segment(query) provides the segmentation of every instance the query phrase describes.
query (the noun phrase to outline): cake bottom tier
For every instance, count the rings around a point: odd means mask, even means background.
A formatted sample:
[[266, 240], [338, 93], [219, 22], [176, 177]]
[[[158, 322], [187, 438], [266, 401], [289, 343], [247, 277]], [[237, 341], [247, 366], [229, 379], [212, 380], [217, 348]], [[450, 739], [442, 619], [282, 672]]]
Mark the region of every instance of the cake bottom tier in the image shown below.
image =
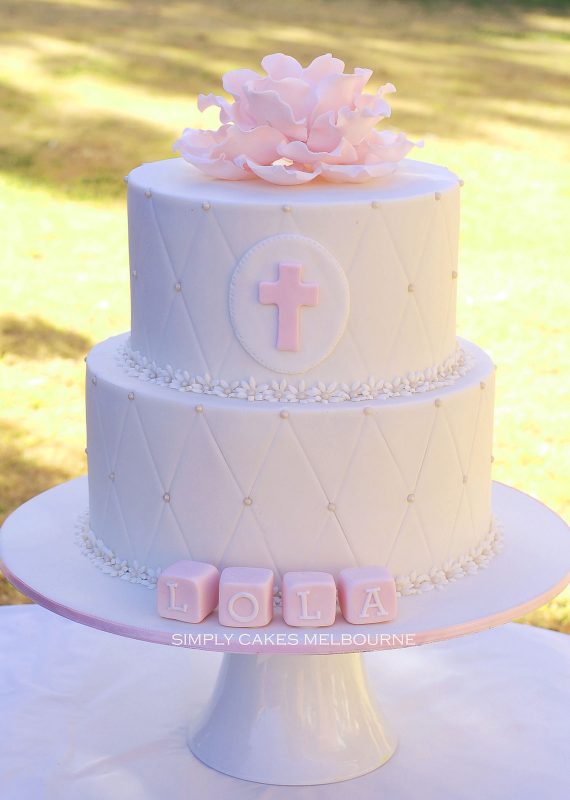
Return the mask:
[[92, 350], [87, 359], [87, 414], [90, 530], [119, 561], [157, 569], [186, 558], [227, 566], [264, 566], [274, 569], [278, 577], [288, 570], [322, 570], [337, 574], [343, 567], [384, 564], [397, 576], [420, 576], [442, 570], [452, 576], [454, 568], [469, 567], [469, 554], [482, 549], [485, 558], [492, 533], [491, 480], [494, 368], [486, 353], [468, 342], [460, 342], [474, 363], [468, 374], [454, 384], [426, 393], [366, 402], [298, 404], [229, 399], [183, 392], [126, 375], [116, 356], [127, 335], [103, 341]]

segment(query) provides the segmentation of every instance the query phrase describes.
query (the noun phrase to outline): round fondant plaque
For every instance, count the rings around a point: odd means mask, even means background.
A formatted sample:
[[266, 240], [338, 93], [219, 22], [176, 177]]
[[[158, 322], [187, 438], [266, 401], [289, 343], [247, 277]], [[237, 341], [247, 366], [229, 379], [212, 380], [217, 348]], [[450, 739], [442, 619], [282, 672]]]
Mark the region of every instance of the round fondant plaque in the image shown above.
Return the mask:
[[344, 271], [334, 257], [319, 243], [309, 238], [294, 234], [282, 234], [263, 239], [247, 251], [238, 263], [232, 277], [229, 302], [232, 324], [238, 339], [247, 352], [260, 363], [275, 372], [288, 373], [303, 373], [320, 362], [330, 354], [344, 332], [349, 312], [349, 287]]

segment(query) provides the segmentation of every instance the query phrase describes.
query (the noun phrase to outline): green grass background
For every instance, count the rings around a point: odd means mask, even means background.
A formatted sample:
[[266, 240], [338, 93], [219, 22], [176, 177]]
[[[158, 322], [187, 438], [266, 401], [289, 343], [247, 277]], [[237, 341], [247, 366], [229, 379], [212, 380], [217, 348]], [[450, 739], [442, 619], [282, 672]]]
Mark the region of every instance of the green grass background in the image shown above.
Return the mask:
[[[528, 492], [562, 514], [568, 513], [568, 366], [567, 345], [569, 232], [570, 24], [567, 2], [473, 3], [312, 0], [218, 0], [187, 2], [132, 0], [0, 0], [0, 408], [0, 512], [3, 516], [37, 492], [84, 472], [83, 355], [94, 342], [129, 328], [126, 210], [122, 177], [137, 163], [169, 157], [171, 144], [183, 127], [200, 123], [194, 107], [197, 92], [219, 91], [220, 74], [235, 67], [256, 67], [264, 54], [284, 50], [305, 62], [329, 50], [349, 65], [374, 68], [374, 83], [395, 82], [393, 124], [427, 143], [420, 157], [444, 164], [464, 177], [459, 290], [459, 333], [487, 348], [498, 365], [494, 477]], [[570, 596], [567, 592], [526, 620], [570, 632]], [[0, 583], [0, 603], [19, 602], [23, 599], [6, 582]], [[209, 111], [204, 124], [216, 124]]]

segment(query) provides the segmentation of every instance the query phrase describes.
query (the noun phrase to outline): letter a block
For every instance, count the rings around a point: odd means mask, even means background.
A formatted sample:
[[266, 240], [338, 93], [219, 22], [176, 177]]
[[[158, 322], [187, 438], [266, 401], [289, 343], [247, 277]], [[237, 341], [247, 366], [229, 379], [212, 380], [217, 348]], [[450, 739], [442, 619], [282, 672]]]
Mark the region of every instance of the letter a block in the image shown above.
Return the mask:
[[304, 627], [320, 627], [329, 626], [334, 623], [336, 615], [336, 585], [332, 575], [324, 572], [289, 572], [284, 575], [282, 585], [282, 607], [284, 620], [289, 626]]
[[381, 566], [371, 566], [359, 568], [346, 568], [339, 573], [337, 580], [341, 612], [348, 622], [354, 624], [363, 624], [392, 621], [396, 616], [397, 610], [396, 589], [394, 579], [387, 569]]
[[192, 623], [199, 623], [215, 609], [218, 599], [219, 572], [214, 565], [188, 560], [182, 560], [170, 566], [161, 573], [157, 582], [157, 607], [159, 615], [166, 618]]
[[221, 625], [233, 627], [261, 627], [269, 624], [273, 615], [273, 596], [274, 576], [272, 570], [261, 568], [239, 567], [228, 567], [222, 571], [219, 588], [219, 606], [218, 611], [219, 621]]

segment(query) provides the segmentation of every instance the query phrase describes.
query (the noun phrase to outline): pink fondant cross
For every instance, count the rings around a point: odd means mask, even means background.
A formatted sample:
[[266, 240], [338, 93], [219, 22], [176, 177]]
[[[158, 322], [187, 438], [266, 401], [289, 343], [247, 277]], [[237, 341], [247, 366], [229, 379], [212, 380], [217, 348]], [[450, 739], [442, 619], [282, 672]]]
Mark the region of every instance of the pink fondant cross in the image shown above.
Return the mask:
[[277, 349], [296, 352], [300, 350], [300, 306], [306, 306], [313, 307], [318, 305], [319, 299], [319, 285], [301, 282], [302, 265], [298, 263], [282, 262], [278, 264], [279, 272], [279, 278], [277, 282], [260, 282], [259, 287], [259, 303], [277, 305], [278, 309], [278, 324]]

